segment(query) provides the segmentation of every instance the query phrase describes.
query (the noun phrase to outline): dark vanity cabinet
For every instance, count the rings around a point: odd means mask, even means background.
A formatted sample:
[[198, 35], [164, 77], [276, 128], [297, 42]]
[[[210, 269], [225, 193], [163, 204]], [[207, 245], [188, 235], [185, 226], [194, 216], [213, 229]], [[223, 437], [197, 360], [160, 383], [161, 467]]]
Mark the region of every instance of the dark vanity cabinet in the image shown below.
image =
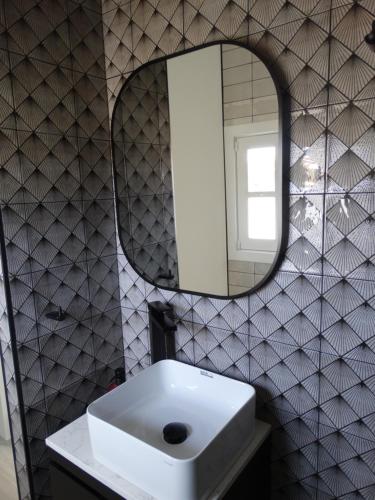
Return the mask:
[[[52, 496], [52, 500], [124, 500], [124, 498], [114, 492], [110, 489], [54, 451], [49, 450], [50, 462], [50, 476]], [[270, 496], [270, 486], [269, 475], [270, 457], [269, 453], [270, 447], [269, 437], [253, 458], [243, 470], [231, 487], [221, 500], [269, 500]], [[171, 498], [170, 500], [180, 500]]]
[[50, 465], [50, 479], [52, 495], [52, 500], [123, 500], [123, 498], [95, 479], [60, 455], [49, 449]]

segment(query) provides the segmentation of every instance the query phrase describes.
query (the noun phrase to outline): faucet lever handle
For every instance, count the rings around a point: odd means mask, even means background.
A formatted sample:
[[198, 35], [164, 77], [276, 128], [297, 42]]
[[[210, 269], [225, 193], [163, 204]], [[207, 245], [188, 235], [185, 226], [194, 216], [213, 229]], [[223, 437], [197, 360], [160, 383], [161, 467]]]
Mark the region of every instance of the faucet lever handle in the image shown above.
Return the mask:
[[170, 331], [176, 331], [177, 329], [176, 321], [176, 317], [174, 313], [173, 308], [170, 308], [170, 309], [163, 311], [163, 316], [165, 325], [168, 329]]
[[169, 311], [173, 311], [173, 306], [167, 303], [168, 304], [163, 303], [160, 301], [152, 301], [154, 302], [149, 302], [148, 305], [149, 309], [159, 313], [163, 313]]

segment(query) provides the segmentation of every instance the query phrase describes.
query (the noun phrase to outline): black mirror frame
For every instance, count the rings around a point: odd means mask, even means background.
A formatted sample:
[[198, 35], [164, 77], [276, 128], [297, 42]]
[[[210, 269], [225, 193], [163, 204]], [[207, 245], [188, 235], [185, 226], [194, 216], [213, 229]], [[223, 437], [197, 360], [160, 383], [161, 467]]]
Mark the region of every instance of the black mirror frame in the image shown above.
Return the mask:
[[[220, 40], [201, 45], [162, 57], [151, 60], [134, 70], [119, 91], [112, 113], [111, 124], [112, 162], [112, 167], [114, 188], [115, 206], [119, 240], [122, 250], [129, 263], [137, 274], [148, 283], [155, 287], [173, 292], [225, 300], [229, 300], [247, 296], [256, 291], [266, 284], [277, 272], [284, 257], [286, 252], [289, 233], [289, 174], [290, 146], [289, 137], [287, 131], [290, 125], [290, 100], [288, 92], [283, 88], [279, 82], [279, 70], [268, 62], [256, 49], [250, 48], [244, 43], [233, 40]], [[114, 164], [114, 144], [113, 135], [115, 116], [117, 107], [120, 101], [119, 97], [122, 91], [139, 72], [150, 65], [166, 61], [173, 58], [205, 48], [216, 45], [222, 45], [225, 44], [231, 44], [248, 50], [254, 54], [266, 67], [270, 74], [276, 89], [278, 99], [279, 113], [279, 133], [282, 150], [281, 166], [282, 170], [281, 183], [281, 207], [282, 211], [281, 222], [281, 235], [277, 251], [277, 255], [270, 269], [263, 279], [247, 291], [240, 294], [226, 296], [209, 294], [202, 292], [187, 290], [160, 285], [151, 281], [135, 266], [133, 261], [129, 257], [125, 249], [121, 236], [119, 217], [119, 210], [118, 191], [116, 175], [116, 167]]]

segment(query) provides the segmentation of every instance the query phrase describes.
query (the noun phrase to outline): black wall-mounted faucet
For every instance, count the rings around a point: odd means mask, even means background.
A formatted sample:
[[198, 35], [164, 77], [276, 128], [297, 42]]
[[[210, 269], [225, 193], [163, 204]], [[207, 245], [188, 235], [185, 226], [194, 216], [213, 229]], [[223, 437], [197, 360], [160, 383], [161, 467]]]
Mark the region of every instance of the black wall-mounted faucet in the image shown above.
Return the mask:
[[175, 359], [176, 350], [175, 345], [175, 332], [177, 329], [173, 308], [170, 304], [164, 304], [159, 301], [156, 301], [148, 303], [149, 321], [150, 344], [151, 348], [151, 360], [152, 364], [164, 359]]

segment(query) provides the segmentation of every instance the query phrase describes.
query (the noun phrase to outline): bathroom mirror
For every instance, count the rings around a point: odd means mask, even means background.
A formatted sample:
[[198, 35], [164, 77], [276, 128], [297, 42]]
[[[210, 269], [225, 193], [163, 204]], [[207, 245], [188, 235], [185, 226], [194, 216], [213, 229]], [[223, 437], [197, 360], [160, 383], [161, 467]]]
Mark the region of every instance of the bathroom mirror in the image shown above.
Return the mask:
[[148, 63], [134, 72], [121, 89], [114, 108], [112, 126], [113, 155], [119, 236], [125, 254], [136, 271], [149, 282], [165, 288], [221, 297], [241, 295], [263, 283], [276, 267], [282, 249], [286, 203], [284, 175], [285, 153], [283, 146], [283, 124], [286, 114], [285, 101], [267, 64], [245, 47], [232, 43], [215, 43], [204, 47]]

